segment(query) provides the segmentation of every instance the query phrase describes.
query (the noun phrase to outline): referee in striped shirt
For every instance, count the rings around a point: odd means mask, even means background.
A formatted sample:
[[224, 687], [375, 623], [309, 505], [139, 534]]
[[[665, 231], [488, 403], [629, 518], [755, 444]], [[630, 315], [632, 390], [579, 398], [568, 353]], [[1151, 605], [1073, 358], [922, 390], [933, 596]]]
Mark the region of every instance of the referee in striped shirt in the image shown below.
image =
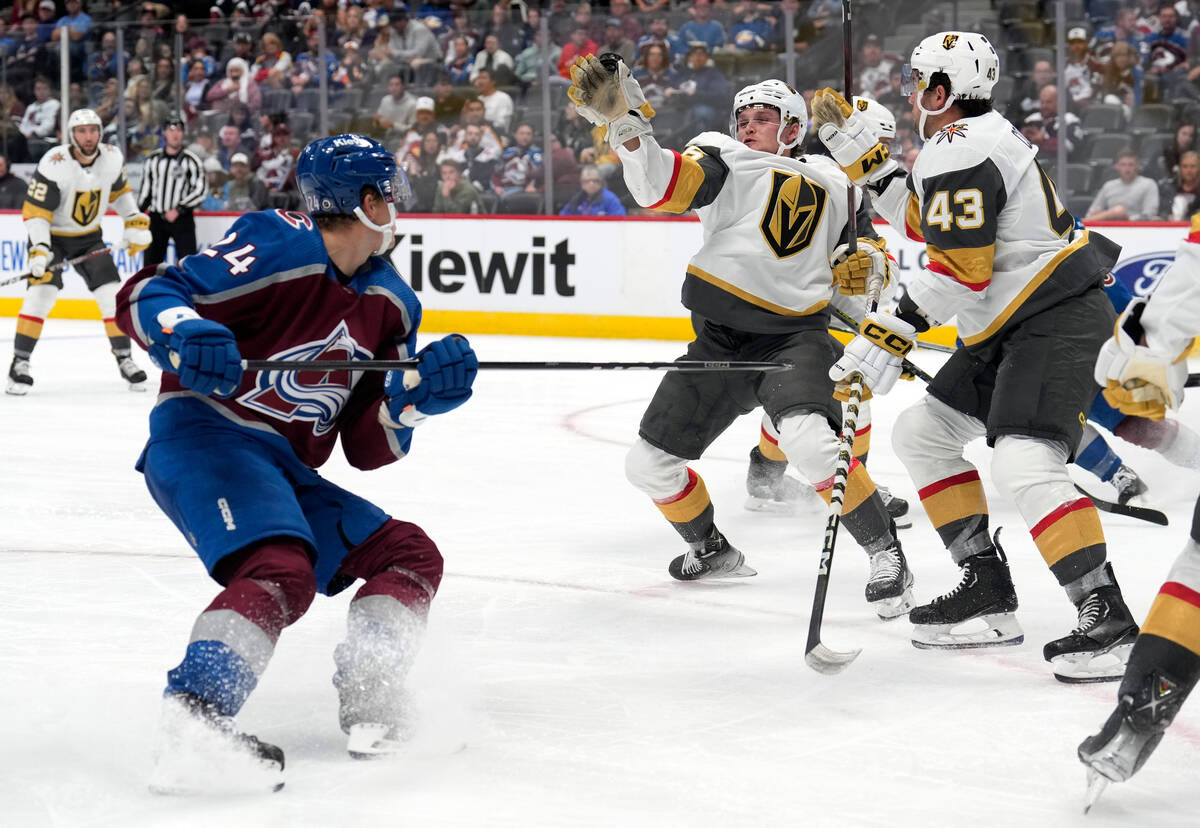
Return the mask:
[[168, 240], [174, 239], [176, 248], [176, 262], [197, 251], [196, 231], [193, 211], [205, 198], [206, 179], [201, 162], [195, 154], [183, 148], [184, 122], [179, 117], [171, 116], [165, 121], [163, 132], [165, 145], [150, 155], [144, 163], [138, 201], [141, 210], [149, 215], [152, 240], [144, 255], [143, 265], [156, 265], [165, 261]]

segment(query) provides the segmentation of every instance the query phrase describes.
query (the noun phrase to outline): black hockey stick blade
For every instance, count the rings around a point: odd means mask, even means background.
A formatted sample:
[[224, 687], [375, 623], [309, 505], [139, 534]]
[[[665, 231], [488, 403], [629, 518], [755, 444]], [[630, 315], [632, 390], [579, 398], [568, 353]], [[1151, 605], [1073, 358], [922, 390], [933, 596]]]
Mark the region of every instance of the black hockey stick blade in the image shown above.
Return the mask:
[[1089, 499], [1097, 509], [1110, 513], [1130, 517], [1163, 526], [1169, 525], [1168, 517], [1163, 512], [1149, 508], [1117, 503], [1099, 498], [1075, 483], [1075, 488]]
[[805, 662], [809, 667], [818, 672], [827, 675], [833, 675], [839, 673], [858, 657], [862, 649], [856, 649], [849, 652], [839, 652], [831, 649], [823, 643], [818, 642], [813, 648], [808, 650], [805, 655]]
[[1192, 373], [1188, 375], [1185, 383], [1185, 387], [1195, 387], [1200, 386], [1200, 373]]
[[[680, 372], [715, 372], [746, 371], [769, 372], [791, 369], [791, 363], [763, 361], [684, 361], [659, 362], [570, 362], [548, 361], [481, 361], [478, 368], [488, 370], [658, 370]], [[399, 360], [242, 360], [243, 370], [260, 371], [312, 371], [317, 370], [382, 371], [415, 369], [419, 363], [417, 359]]]

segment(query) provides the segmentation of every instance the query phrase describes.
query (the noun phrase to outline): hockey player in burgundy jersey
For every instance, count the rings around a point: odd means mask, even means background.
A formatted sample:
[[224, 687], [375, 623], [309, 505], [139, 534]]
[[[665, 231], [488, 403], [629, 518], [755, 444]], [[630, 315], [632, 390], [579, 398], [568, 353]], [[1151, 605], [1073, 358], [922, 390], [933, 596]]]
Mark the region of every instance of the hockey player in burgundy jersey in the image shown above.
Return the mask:
[[[453, 335], [416, 350], [421, 305], [384, 255], [392, 244], [396, 202], [409, 196], [408, 181], [381, 144], [357, 135], [342, 135], [312, 141], [297, 160], [297, 179], [308, 213], [273, 211], [243, 215], [217, 244], [174, 265], [144, 269], [125, 285], [118, 296], [118, 323], [164, 371], [159, 399], [150, 416], [150, 438], [138, 464], [157, 503], [184, 535], [223, 589], [196, 621], [182, 662], [168, 673], [162, 733], [152, 788], [164, 792], [268, 790], [282, 787], [283, 751], [237, 730], [231, 723], [266, 667], [281, 631], [304, 613], [317, 593], [335, 595], [359, 578], [365, 581], [350, 603], [347, 634], [334, 653], [341, 722], [353, 756], [367, 756], [397, 748], [409, 725], [404, 680], [443, 570], [440, 551], [417, 525], [392, 518], [377, 506], [326, 481], [317, 474], [338, 440], [349, 463], [368, 470], [402, 458], [409, 449], [413, 430], [425, 417], [451, 410], [469, 399], [478, 363], [465, 339]], [[419, 357], [418, 377], [355, 371], [243, 371], [241, 359], [302, 360], [390, 359]]]

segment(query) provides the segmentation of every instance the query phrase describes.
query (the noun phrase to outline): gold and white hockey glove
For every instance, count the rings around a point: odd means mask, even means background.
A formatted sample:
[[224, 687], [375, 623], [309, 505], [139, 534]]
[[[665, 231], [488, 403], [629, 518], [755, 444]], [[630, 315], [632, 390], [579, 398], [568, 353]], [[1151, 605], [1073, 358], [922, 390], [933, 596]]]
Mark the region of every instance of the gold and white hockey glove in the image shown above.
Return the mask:
[[121, 244], [128, 249], [128, 253], [132, 256], [148, 248], [152, 241], [149, 217], [144, 213], [138, 212], [126, 217], [124, 221], [125, 229]]
[[902, 372], [902, 361], [912, 348], [916, 330], [912, 325], [891, 314], [879, 311], [868, 314], [861, 322], [858, 335], [846, 346], [844, 354], [829, 370], [828, 376], [838, 384], [835, 395], [845, 395], [853, 374], [857, 372], [862, 374], [863, 385], [875, 394], [885, 394], [892, 388]]
[[568, 90], [568, 95], [581, 115], [592, 123], [607, 128], [606, 140], [615, 147], [643, 134], [653, 134], [653, 129], [650, 120], [655, 114], [653, 107], [647, 102], [639, 84], [632, 76], [628, 67], [620, 57], [613, 53], [605, 53], [599, 57], [588, 55], [577, 58], [570, 71], [572, 83]]
[[867, 293], [869, 283], [873, 277], [882, 279], [884, 286], [889, 282], [891, 274], [891, 260], [887, 257], [886, 242], [882, 239], [860, 237], [857, 241], [857, 250], [850, 255], [848, 244], [839, 245], [833, 252], [831, 259], [833, 283], [841, 294], [849, 296], [863, 295]]
[[839, 92], [828, 87], [815, 93], [812, 100], [813, 126], [817, 128], [818, 135], [835, 160], [855, 185], [863, 186], [891, 174], [898, 166], [885, 145], [881, 143], [871, 124], [857, 114], [854, 109]]
[[29, 271], [28, 284], [33, 285], [49, 284], [54, 274], [47, 274], [47, 269], [52, 257], [50, 249], [45, 244], [36, 244], [31, 247], [29, 253]]
[[1118, 319], [1114, 329], [1114, 336], [1103, 345], [1098, 355], [1094, 370], [1094, 377], [1108, 403], [1125, 414], [1159, 420], [1164, 419], [1167, 408], [1178, 409], [1182, 402], [1187, 378], [1186, 348], [1179, 354], [1163, 353], [1139, 344], [1143, 334], [1140, 319], [1146, 303], [1140, 299], [1130, 303]]

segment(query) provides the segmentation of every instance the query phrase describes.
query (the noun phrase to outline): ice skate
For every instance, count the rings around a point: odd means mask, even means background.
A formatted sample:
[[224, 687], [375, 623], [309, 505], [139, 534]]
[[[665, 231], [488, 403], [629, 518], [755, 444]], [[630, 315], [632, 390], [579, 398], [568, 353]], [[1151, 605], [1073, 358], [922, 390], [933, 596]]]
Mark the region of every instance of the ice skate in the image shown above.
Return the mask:
[[213, 704], [190, 694], [168, 694], [165, 698], [153, 772], [149, 784], [150, 791], [158, 794], [175, 795], [250, 793], [273, 792], [283, 788], [284, 753], [281, 749], [237, 730], [231, 718], [219, 714]]
[[912, 518], [908, 517], [909, 507], [908, 501], [896, 496], [886, 487], [876, 483], [876, 488], [879, 493], [890, 516], [895, 522], [896, 528], [912, 528]]
[[818, 512], [823, 506], [823, 502], [812, 486], [786, 473], [787, 461], [772, 461], [764, 456], [756, 446], [751, 452], [746, 482], [748, 497], [745, 503], [746, 510], [779, 514], [794, 514], [806, 511]]
[[7, 394], [21, 396], [26, 395], [31, 389], [33, 385], [33, 379], [30, 373], [30, 364], [28, 359], [14, 356], [10, 367], [6, 389]]
[[923, 649], [961, 649], [1016, 645], [1024, 642], [1023, 632], [1015, 616], [1018, 603], [1006, 559], [998, 542], [999, 529], [994, 538], [995, 549], [966, 558], [961, 564], [962, 576], [958, 585], [948, 593], [938, 597], [928, 604], [913, 608], [908, 618], [914, 625], [912, 640], [915, 647]]
[[1144, 677], [1135, 693], [1123, 695], [1099, 732], [1085, 739], [1079, 746], [1077, 752], [1080, 760], [1088, 769], [1088, 785], [1085, 813], [1097, 799], [1108, 782], [1125, 782], [1140, 769], [1157, 746], [1188, 694], [1176, 681], [1162, 674], [1151, 673]]
[[913, 607], [912, 587], [914, 579], [911, 571], [908, 567], [900, 544], [897, 538], [889, 547], [870, 555], [870, 571], [865, 590], [866, 599], [881, 619], [889, 620], [908, 613]]
[[144, 392], [146, 388], [147, 374], [133, 361], [131, 355], [127, 354], [116, 355], [116, 359], [121, 376], [128, 382], [131, 391]]
[[1116, 491], [1118, 504], [1127, 505], [1133, 498], [1141, 495], [1148, 491], [1148, 487], [1135, 471], [1125, 465], [1121, 465], [1109, 481]]
[[1068, 635], [1047, 643], [1044, 648], [1044, 658], [1052, 664], [1056, 679], [1068, 683], [1082, 683], [1118, 680], [1123, 676], [1126, 663], [1139, 629], [1124, 602], [1119, 589], [1115, 584], [1098, 588], [1087, 595], [1078, 605], [1078, 625]]
[[745, 564], [743, 554], [735, 547], [731, 545], [721, 533], [714, 528], [715, 535], [700, 543], [691, 544], [688, 552], [674, 559], [669, 566], [669, 575], [679, 580], [693, 580], [709, 578], [746, 577], [756, 575], [756, 571]]

